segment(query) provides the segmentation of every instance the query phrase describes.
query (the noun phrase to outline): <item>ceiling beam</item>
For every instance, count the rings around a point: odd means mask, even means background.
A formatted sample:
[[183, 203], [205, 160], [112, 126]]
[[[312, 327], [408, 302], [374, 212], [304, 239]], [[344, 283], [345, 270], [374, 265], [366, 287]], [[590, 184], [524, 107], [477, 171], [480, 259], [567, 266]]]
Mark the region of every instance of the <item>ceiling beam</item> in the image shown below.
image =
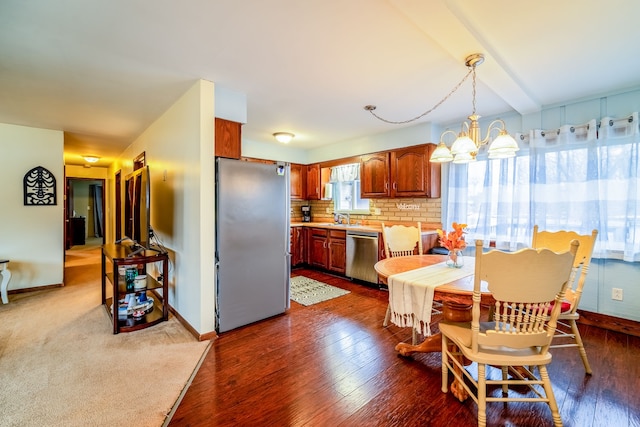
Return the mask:
[[419, 0], [391, 0], [391, 4], [395, 7], [411, 22], [445, 51], [463, 64], [466, 57], [474, 53], [484, 53], [485, 59], [476, 78], [501, 98], [517, 112], [524, 115], [541, 110], [541, 104], [532, 98], [509, 70], [501, 64], [499, 55], [486, 40], [483, 40], [467, 18], [466, 13], [455, 1], [445, 0], [433, 0], [428, 2]]

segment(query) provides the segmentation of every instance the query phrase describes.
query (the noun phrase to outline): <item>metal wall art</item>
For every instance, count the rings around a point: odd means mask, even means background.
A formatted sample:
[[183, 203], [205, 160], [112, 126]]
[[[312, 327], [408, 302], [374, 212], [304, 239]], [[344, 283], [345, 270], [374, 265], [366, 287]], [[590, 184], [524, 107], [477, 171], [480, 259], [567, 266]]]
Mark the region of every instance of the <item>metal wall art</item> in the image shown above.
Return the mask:
[[38, 205], [42, 206], [49, 205], [57, 205], [56, 190], [56, 180], [52, 173], [43, 167], [39, 166], [32, 169], [25, 175], [23, 180], [24, 192], [24, 205]]

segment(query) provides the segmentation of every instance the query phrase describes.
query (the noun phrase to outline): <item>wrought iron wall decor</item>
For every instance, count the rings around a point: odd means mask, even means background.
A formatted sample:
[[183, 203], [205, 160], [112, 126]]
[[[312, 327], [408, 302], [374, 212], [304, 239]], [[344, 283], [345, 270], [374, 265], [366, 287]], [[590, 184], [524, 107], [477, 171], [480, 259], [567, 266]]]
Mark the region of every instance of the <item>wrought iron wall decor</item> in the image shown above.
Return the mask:
[[25, 175], [23, 180], [24, 194], [24, 205], [38, 205], [42, 206], [47, 205], [57, 205], [56, 188], [56, 180], [53, 174], [44, 167], [39, 166], [32, 169]]

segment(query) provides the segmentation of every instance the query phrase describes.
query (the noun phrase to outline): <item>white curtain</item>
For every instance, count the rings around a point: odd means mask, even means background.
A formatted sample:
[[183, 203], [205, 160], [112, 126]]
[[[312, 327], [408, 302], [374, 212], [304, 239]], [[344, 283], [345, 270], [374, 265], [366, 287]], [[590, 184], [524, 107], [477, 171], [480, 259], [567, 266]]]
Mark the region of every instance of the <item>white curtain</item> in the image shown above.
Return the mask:
[[513, 250], [530, 245], [533, 225], [538, 224], [541, 230], [570, 230], [589, 235], [593, 228], [599, 231], [594, 257], [620, 258], [626, 261], [640, 261], [640, 187], [638, 178], [640, 139], [637, 112], [621, 119], [603, 118], [599, 125], [595, 119], [581, 125], [567, 125], [551, 130], [531, 130], [528, 135], [516, 135], [521, 147], [516, 158], [501, 160], [490, 160], [479, 158], [477, 162], [466, 165], [450, 165], [446, 224], [456, 221], [469, 224], [469, 240], [479, 238], [485, 241], [486, 246], [493, 241], [498, 248]]
[[337, 166], [331, 168], [330, 182], [339, 182], [352, 181], [359, 180], [359, 163], [349, 164]]

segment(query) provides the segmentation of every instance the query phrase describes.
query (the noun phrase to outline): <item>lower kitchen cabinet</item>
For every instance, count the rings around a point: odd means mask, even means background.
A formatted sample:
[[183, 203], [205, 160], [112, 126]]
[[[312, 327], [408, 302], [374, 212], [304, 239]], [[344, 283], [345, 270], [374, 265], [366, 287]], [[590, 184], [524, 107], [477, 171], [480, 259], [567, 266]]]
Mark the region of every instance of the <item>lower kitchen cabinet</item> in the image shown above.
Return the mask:
[[309, 265], [340, 274], [345, 274], [346, 268], [346, 231], [342, 230], [334, 230], [319, 228], [307, 228], [307, 250], [308, 257], [307, 261]]
[[304, 263], [305, 258], [304, 257], [305, 251], [303, 227], [291, 227], [290, 244], [291, 267], [295, 267], [300, 265]]

